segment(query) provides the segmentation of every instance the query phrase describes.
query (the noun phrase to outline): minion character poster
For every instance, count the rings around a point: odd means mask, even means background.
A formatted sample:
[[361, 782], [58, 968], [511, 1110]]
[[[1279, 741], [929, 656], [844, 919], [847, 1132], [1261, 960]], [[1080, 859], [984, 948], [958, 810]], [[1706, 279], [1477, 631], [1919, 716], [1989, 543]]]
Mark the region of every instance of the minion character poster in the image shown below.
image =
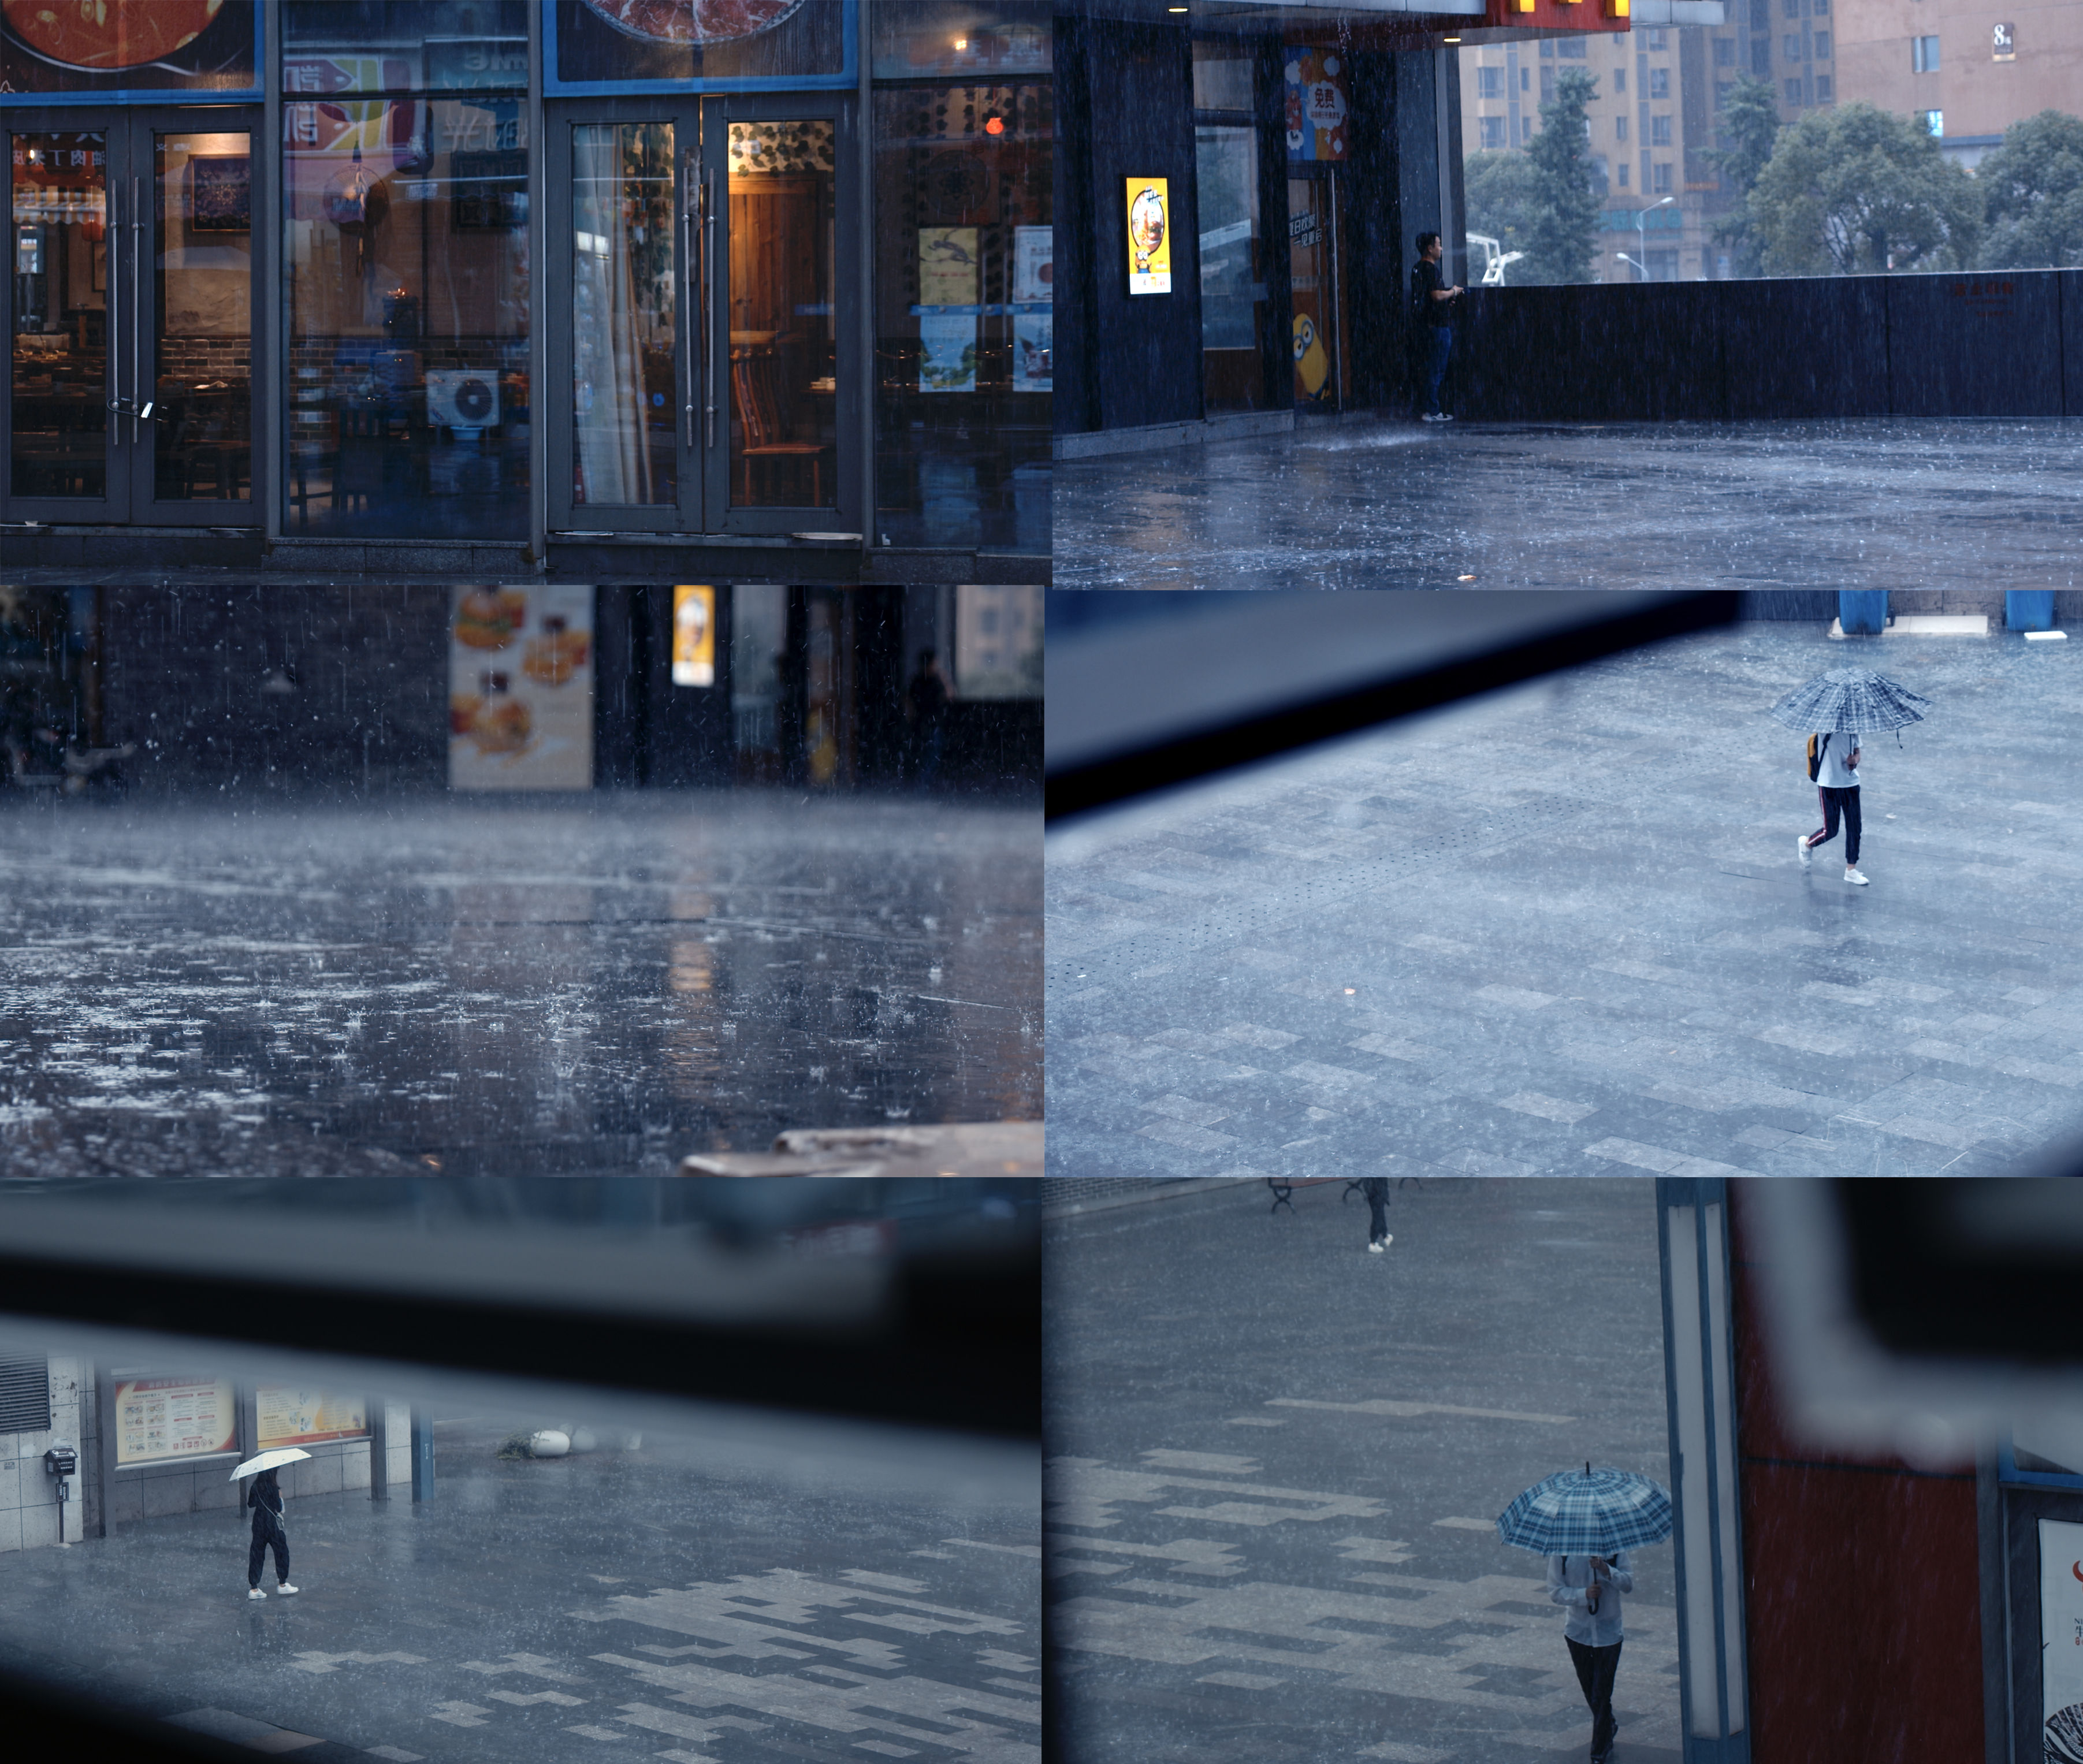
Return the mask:
[[1171, 293], [1171, 238], [1168, 179], [1132, 177], [1126, 179], [1130, 295]]

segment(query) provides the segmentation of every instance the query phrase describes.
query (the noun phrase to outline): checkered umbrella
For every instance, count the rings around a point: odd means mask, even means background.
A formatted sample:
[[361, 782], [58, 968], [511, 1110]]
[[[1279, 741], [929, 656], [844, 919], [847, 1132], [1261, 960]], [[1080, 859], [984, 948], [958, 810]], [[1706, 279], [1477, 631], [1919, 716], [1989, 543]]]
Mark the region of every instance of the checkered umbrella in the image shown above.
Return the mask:
[[1567, 1471], [1549, 1477], [1520, 1494], [1496, 1521], [1501, 1541], [1544, 1555], [1611, 1555], [1620, 1550], [1661, 1542], [1671, 1535], [1675, 1522], [1669, 1495], [1661, 1486], [1637, 1474], [1611, 1468], [1592, 1469], [1587, 1462], [1583, 1472]]
[[1834, 668], [1793, 690], [1772, 707], [1768, 714], [1782, 725], [1802, 733], [1857, 733], [1896, 729], [1923, 720], [1923, 712], [1933, 707], [1930, 701], [1870, 669]]

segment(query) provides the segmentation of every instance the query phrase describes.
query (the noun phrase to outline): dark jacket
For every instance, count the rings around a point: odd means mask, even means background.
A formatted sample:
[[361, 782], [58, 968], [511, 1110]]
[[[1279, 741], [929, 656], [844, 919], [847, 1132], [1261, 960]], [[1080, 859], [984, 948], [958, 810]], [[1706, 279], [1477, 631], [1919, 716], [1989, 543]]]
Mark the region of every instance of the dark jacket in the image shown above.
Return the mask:
[[252, 1524], [256, 1532], [266, 1534], [281, 1528], [285, 1501], [279, 1488], [277, 1472], [272, 1470], [257, 1475], [249, 1489], [246, 1504], [254, 1509]]

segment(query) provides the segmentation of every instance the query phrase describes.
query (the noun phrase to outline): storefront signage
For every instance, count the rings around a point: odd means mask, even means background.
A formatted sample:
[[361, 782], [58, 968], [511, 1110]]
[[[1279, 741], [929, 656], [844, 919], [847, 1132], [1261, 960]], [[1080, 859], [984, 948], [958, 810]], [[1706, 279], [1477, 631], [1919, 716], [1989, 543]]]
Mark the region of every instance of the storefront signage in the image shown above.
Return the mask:
[[1287, 50], [1285, 82], [1288, 158], [1295, 162], [1343, 162], [1347, 156], [1350, 100], [1345, 61], [1335, 49], [1298, 49]]
[[676, 686], [709, 687], [715, 684], [716, 590], [712, 585], [687, 585], [674, 587], [674, 609], [672, 681]]
[[98, 0], [92, 4], [53, 4], [50, 0], [6, 0], [0, 6], [0, 103], [78, 103], [142, 96], [158, 99], [260, 98], [260, 10], [257, 0]]
[[543, 0], [544, 88], [552, 94], [656, 93], [844, 87], [856, 83], [859, 0]]
[[1133, 177], [1126, 179], [1130, 295], [1168, 293], [1171, 290], [1171, 233], [1168, 179]]
[[2009, 23], [1996, 23], [1992, 25], [1992, 60], [2008, 62], [2015, 59], [2014, 26]]
[[256, 1388], [256, 1451], [366, 1437], [368, 1431], [365, 1398], [335, 1396], [309, 1387], [263, 1385]]
[[175, 1375], [155, 1378], [118, 1378], [113, 1388], [118, 1466], [175, 1461], [237, 1450], [236, 1410], [232, 1386], [226, 1381], [197, 1375]]
[[1052, 301], [1052, 227], [1046, 226], [1020, 226], [1014, 228], [1014, 255], [1012, 300], [1015, 304], [1032, 304]]
[[2039, 1519], [2042, 1676], [2046, 1757], [2051, 1760], [2083, 1757], [2083, 1523]]
[[589, 586], [459, 588], [454, 590], [450, 650], [450, 785], [456, 789], [583, 790], [592, 784], [593, 669], [592, 661], [593, 589]]

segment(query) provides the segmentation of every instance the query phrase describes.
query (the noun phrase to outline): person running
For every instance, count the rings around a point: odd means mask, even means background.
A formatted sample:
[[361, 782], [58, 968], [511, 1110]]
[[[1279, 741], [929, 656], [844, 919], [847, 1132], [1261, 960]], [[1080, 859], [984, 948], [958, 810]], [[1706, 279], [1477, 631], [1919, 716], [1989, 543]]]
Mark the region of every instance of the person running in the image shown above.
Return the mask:
[[1441, 236], [1434, 231], [1418, 234], [1418, 262], [1413, 266], [1411, 281], [1413, 305], [1424, 342], [1422, 420], [1442, 423], [1453, 419], [1442, 409], [1440, 393], [1452, 348], [1454, 317], [1463, 288], [1445, 285], [1439, 266], [1444, 252]]
[[1370, 1232], [1367, 1248], [1371, 1253], [1383, 1253], [1394, 1239], [1388, 1227], [1387, 1215], [1390, 1185], [1388, 1178], [1362, 1179], [1361, 1186], [1370, 1207]]
[[1809, 867], [1814, 847], [1835, 839], [1841, 817], [1846, 836], [1845, 883], [1858, 886], [1868, 885], [1870, 880], [1858, 869], [1861, 829], [1860, 781], [1856, 770], [1861, 753], [1857, 734], [1819, 733], [1814, 737], [1817, 748], [1816, 780], [1824, 825], [1811, 835], [1801, 836], [1798, 842], [1798, 860], [1804, 869]]
[[1594, 1722], [1590, 1756], [1594, 1764], [1610, 1758], [1619, 1724], [1612, 1707], [1612, 1691], [1624, 1638], [1620, 1594], [1633, 1591], [1629, 1552], [1622, 1551], [1611, 1557], [1550, 1555], [1547, 1559], [1547, 1584], [1550, 1601], [1569, 1609], [1565, 1639]]
[[249, 1600], [264, 1599], [268, 1595], [258, 1585], [267, 1551], [271, 1546], [274, 1554], [280, 1593], [295, 1594], [299, 1589], [289, 1583], [289, 1547], [283, 1519], [284, 1498], [279, 1488], [277, 1470], [270, 1469], [256, 1475], [248, 1493], [247, 1504], [253, 1509], [248, 1570]]

